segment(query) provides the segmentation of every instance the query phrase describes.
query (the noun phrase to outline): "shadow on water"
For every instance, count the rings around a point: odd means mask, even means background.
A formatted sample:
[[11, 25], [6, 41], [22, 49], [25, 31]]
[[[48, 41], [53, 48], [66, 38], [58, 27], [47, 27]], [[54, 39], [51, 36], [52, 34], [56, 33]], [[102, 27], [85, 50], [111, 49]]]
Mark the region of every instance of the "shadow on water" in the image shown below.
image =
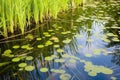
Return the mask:
[[[119, 20], [120, 22], [120, 17], [116, 17], [120, 15], [119, 7], [117, 2], [113, 2], [108, 5], [104, 3], [100, 3], [96, 2], [96, 4], [86, 5], [84, 7], [75, 9], [76, 10], [70, 10], [66, 13], [62, 13], [59, 15], [57, 20], [51, 20], [47, 22], [43, 25], [42, 26], [36, 25], [40, 28], [38, 28], [30, 33], [28, 33], [24, 35], [16, 37], [7, 41], [0, 42], [0, 80], [111, 80], [118, 80], [120, 79], [119, 75], [120, 75], [120, 37], [120, 27]], [[113, 11], [111, 15], [111, 12], [113, 7], [117, 7]]]

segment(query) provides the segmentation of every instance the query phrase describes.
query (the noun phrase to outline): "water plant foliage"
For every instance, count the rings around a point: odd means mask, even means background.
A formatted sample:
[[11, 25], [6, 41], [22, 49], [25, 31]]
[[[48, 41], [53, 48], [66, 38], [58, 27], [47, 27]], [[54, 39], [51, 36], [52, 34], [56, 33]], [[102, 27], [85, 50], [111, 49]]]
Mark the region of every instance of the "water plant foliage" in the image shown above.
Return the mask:
[[[50, 80], [54, 79], [57, 80], [82, 80], [91, 79], [95, 80], [100, 78], [100, 80], [104, 80], [102, 78], [105, 80], [116, 80], [120, 79], [119, 72], [120, 74], [119, 68], [120, 70], [119, 51], [119, 44], [118, 44], [120, 41], [118, 32], [120, 33], [119, 29], [115, 28], [115, 30], [111, 28], [111, 26], [106, 23], [104, 24], [105, 20], [109, 20], [111, 17], [107, 13], [103, 16], [99, 16], [90, 13], [94, 12], [99, 14], [99, 10], [103, 15], [104, 11], [100, 9], [102, 9], [102, 6], [104, 10], [104, 5], [103, 7], [100, 2], [100, 5], [95, 4], [99, 7], [93, 7], [96, 5], [84, 5], [89, 8], [83, 12], [83, 16], [81, 12], [81, 7], [75, 11], [80, 10], [72, 15], [74, 16], [74, 14], [76, 18], [68, 18], [72, 14], [68, 15], [69, 11], [64, 14], [67, 16], [67, 21], [65, 15], [61, 14], [62, 18], [60, 17], [52, 22], [52, 20], [47, 24], [36, 29], [36, 30], [21, 36], [16, 37], [13, 39], [18, 39], [22, 38], [21, 41], [13, 41], [5, 43], [0, 48], [1, 55], [0, 56], [0, 80], [27, 79], [29, 80], [34, 78], [37, 80], [45, 80], [43, 79]], [[46, 4], [48, 0], [33, 0], [32, 7], [34, 12], [30, 14], [31, 10], [30, 6], [29, 4], [29, 9], [27, 9], [27, 17], [26, 17], [28, 20], [27, 24], [31, 24], [31, 20], [34, 20], [37, 24], [42, 19], [41, 23], [48, 15], [52, 16], [53, 11], [51, 13], [48, 11], [53, 9], [49, 7], [46, 6], [54, 5], [49, 1], [50, 5]], [[40, 3], [38, 2], [44, 3], [45, 8], [43, 8], [42, 17], [40, 17], [40, 14], [37, 14], [37, 10], [41, 11], [39, 10], [38, 6], [42, 6], [37, 3]], [[60, 0], [58, 0], [51, 0], [56, 2]], [[108, 6], [105, 10], [108, 9], [110, 8]], [[105, 5], [107, 3], [101, 3]], [[59, 21], [59, 18], [61, 18], [61, 21]], [[37, 5], [33, 6], [34, 4], [38, 4]], [[95, 12], [96, 10], [98, 8], [97, 12]], [[63, 10], [65, 9], [61, 9], [59, 10]], [[104, 21], [104, 17], [105, 15], [105, 19]], [[32, 2], [31, 0], [29, 1]], [[75, 21], [74, 23], [72, 22]]]
[[23, 0], [25, 1], [21, 0], [0, 0], [0, 35], [2, 35], [6, 37], [8, 36], [8, 32], [14, 33], [16, 29], [23, 34], [26, 30], [26, 26], [30, 25], [31, 23], [35, 22], [36, 24], [40, 22], [43, 22], [43, 18], [44, 19], [51, 17], [55, 18], [55, 19], [57, 18], [57, 14], [61, 11], [64, 11], [68, 9], [68, 5], [69, 6], [71, 1], [77, 4], [77, 5], [81, 3], [83, 1], [81, 0], [54, 0], [50, 1], [52, 0]]

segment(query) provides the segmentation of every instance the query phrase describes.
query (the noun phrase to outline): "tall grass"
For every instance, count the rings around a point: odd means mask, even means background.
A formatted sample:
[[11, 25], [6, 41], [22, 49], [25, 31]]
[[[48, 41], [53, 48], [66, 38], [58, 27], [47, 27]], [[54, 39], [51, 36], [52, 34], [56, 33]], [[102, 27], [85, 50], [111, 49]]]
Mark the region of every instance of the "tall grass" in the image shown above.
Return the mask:
[[16, 29], [20, 31], [23, 35], [24, 34], [26, 26], [31, 24], [32, 21], [35, 21], [36, 24], [40, 22], [43, 22], [44, 19], [50, 17], [57, 18], [58, 13], [61, 11], [67, 10], [69, 5], [71, 4], [68, 4], [72, 1], [73, 2], [77, 5], [81, 3], [83, 1], [81, 0], [0, 0], [0, 35], [2, 35], [6, 37], [8, 36], [8, 32], [13, 33], [14, 33]]

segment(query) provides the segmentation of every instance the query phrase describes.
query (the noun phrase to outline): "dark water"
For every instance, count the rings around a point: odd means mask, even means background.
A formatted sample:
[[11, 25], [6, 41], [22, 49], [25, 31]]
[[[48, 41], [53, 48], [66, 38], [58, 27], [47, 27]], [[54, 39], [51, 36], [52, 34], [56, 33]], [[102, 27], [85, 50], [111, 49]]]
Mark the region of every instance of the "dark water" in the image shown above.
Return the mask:
[[[87, 4], [82, 7], [78, 8], [74, 10], [69, 10], [66, 12], [60, 13], [57, 20], [51, 20], [39, 26], [38, 24], [36, 27], [36, 29], [32, 30], [24, 35], [19, 36], [19, 35], [6, 41], [0, 40], [0, 80], [120, 80], [120, 25], [120, 2], [108, 2], [104, 3], [96, 2], [97, 3], [87, 5]], [[20, 66], [21, 63], [24, 63], [24, 65]]]

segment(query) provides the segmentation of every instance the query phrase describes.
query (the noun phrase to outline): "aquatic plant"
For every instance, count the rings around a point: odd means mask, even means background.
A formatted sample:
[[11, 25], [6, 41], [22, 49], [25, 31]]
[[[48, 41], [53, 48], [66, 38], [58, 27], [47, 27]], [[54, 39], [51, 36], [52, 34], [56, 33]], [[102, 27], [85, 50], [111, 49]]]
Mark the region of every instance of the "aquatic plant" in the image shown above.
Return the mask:
[[14, 30], [20, 30], [19, 33], [20, 31], [23, 35], [26, 30], [26, 27], [32, 23], [33, 22], [35, 22], [37, 24], [40, 22], [38, 21], [43, 22], [43, 19], [49, 18], [50, 17], [57, 18], [58, 13], [61, 11], [67, 10], [69, 5], [70, 1], [74, 1], [74, 3], [78, 5], [79, 4], [83, 1], [81, 0], [54, 0], [50, 1], [52, 0], [24, 0], [26, 1], [20, 0], [8, 0], [10, 1], [5, 0], [1, 0], [0, 3], [0, 35], [2, 35], [6, 37], [8, 36], [8, 32], [11, 32], [12, 34], [16, 31]]

